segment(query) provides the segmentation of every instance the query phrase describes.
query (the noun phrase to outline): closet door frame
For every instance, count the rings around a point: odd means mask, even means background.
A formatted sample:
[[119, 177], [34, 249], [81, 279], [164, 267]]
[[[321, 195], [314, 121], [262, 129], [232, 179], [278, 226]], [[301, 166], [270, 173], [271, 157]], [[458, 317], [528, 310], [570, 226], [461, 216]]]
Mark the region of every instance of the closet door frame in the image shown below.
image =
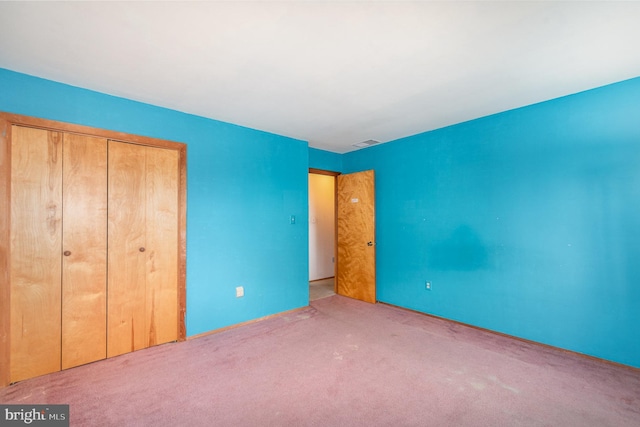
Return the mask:
[[18, 125], [55, 131], [99, 137], [126, 143], [176, 150], [179, 154], [178, 223], [178, 257], [177, 280], [178, 294], [177, 319], [178, 341], [184, 341], [186, 337], [185, 317], [186, 313], [186, 165], [187, 145], [182, 143], [86, 126], [8, 113], [0, 112], [0, 388], [9, 384], [10, 361], [10, 315], [11, 301], [9, 277], [10, 258], [11, 194], [11, 129], [13, 125]]

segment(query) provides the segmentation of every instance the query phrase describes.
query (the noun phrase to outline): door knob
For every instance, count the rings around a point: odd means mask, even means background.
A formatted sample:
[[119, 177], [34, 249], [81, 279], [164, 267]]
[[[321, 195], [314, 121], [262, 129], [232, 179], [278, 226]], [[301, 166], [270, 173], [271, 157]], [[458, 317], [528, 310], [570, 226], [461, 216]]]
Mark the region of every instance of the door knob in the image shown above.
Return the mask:
[[373, 242], [372, 241], [368, 241], [370, 242], [367, 242], [367, 246], [373, 246]]
[[70, 256], [71, 254], [71, 252], [67, 250], [68, 251], [64, 251], [63, 254], [65, 256]]

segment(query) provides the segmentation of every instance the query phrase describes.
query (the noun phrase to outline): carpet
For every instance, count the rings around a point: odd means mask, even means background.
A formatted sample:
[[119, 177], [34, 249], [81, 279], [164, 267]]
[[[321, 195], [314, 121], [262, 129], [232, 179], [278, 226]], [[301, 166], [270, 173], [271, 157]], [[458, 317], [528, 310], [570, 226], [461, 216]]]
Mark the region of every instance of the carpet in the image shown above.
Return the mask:
[[372, 305], [336, 295], [314, 301], [309, 308], [185, 342], [162, 345], [22, 382], [0, 390], [0, 403], [69, 404], [71, 426], [586, 426], [640, 426], [640, 371], [525, 342], [382, 304]]

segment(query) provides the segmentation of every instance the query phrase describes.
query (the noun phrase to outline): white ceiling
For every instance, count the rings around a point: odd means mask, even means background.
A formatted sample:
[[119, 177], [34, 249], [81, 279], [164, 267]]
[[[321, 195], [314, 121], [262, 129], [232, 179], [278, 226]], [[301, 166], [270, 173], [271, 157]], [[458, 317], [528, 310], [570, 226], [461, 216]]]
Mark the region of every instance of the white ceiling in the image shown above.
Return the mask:
[[341, 153], [356, 149], [352, 144], [371, 139], [383, 142], [634, 77], [640, 76], [640, 2], [558, 2], [548, 1], [526, 2], [423, 2], [264, 1], [254, 2], [182, 2], [0, 2], [0, 67], [143, 102], [309, 141], [310, 146]]

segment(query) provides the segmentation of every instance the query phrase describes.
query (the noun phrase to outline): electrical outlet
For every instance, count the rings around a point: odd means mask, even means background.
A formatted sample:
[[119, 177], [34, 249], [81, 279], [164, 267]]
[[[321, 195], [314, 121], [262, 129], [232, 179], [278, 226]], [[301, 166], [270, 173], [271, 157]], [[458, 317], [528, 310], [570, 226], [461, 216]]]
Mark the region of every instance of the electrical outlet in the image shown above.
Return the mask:
[[239, 298], [244, 296], [244, 287], [242, 286], [238, 286], [240, 287], [236, 287], [236, 297]]
[[429, 281], [427, 281], [425, 285], [425, 289], [431, 291], [432, 289], [432, 283]]

